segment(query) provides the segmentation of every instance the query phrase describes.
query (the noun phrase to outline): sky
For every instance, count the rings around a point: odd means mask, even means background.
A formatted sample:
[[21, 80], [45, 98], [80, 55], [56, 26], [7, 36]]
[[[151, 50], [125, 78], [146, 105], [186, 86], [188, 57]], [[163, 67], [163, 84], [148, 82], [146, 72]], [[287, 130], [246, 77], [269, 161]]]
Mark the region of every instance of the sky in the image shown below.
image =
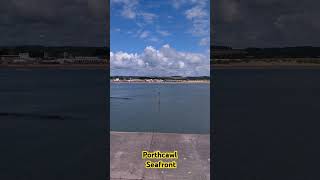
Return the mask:
[[[214, 0], [211, 6], [213, 18], [209, 18], [213, 26], [211, 33], [212, 45], [225, 45], [237, 48], [254, 47], [312, 46], [320, 46], [320, 1], [312, 0]], [[106, 0], [0, 0], [0, 46], [31, 45], [62, 46], [106, 46], [109, 42], [109, 8]], [[200, 19], [205, 19], [208, 15], [202, 16], [203, 8], [202, 1], [188, 0], [110, 0], [111, 6], [111, 46], [113, 53], [121, 52], [142, 54], [147, 47], [151, 46], [158, 51], [167, 44], [177, 52], [184, 52], [205, 54], [206, 47], [198, 45], [203, 38], [203, 44], [207, 43], [206, 35], [198, 36], [192, 33], [192, 24], [203, 24]], [[143, 27], [143, 35], [138, 33], [139, 25]], [[185, 13], [194, 7], [199, 7], [189, 12], [189, 16]], [[196, 27], [205, 29], [201, 25]], [[204, 7], [208, 10], [208, 4]], [[201, 18], [195, 16], [199, 14]]]
[[108, 20], [109, 8], [106, 0], [0, 0], [0, 46], [34, 45], [57, 46], [92, 46], [105, 47], [109, 39], [108, 33], [109, 25]]
[[213, 31], [211, 31], [213, 38], [212, 43], [215, 45], [223, 45], [237, 48], [254, 47], [273, 47], [296, 46], [320, 46], [320, 13], [319, 9], [320, 5], [320, 1], [312, 0], [214, 0], [213, 9], [212, 7], [213, 16], [212, 20], [213, 26]]
[[110, 53], [111, 75], [151, 76], [209, 76], [210, 23], [210, 0], [114, 0], [110, 0]]

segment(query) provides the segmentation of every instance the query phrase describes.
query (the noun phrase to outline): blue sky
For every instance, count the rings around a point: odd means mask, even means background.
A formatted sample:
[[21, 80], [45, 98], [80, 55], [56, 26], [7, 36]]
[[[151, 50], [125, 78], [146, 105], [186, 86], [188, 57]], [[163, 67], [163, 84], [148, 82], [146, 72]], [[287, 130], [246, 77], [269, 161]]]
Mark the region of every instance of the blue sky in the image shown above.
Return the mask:
[[111, 0], [110, 34], [111, 64], [111, 75], [153, 75], [169, 76], [173, 75], [192, 76], [209, 75], [209, 47], [210, 25], [209, 0]]

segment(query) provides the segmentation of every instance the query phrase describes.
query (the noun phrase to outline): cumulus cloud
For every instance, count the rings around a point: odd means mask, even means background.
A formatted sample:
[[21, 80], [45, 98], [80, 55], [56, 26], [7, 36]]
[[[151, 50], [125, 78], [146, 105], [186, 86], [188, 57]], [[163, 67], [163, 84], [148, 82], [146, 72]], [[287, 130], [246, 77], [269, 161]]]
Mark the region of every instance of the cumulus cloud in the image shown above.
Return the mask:
[[111, 75], [128, 75], [151, 76], [171, 76], [175, 75], [186, 76], [198, 76], [209, 75], [209, 54], [205, 54], [185, 52], [178, 51], [166, 44], [161, 47], [160, 49], [156, 49], [151, 46], [147, 46], [141, 54], [133, 53], [129, 53], [120, 51], [118, 52], [111, 52], [110, 55], [111, 71]]

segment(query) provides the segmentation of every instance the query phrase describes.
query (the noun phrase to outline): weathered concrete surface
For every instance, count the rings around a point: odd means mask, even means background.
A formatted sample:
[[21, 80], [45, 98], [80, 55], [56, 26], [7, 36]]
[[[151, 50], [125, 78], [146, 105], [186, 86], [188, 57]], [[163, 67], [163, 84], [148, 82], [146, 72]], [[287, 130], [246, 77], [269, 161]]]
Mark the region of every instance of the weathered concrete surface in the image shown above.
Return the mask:
[[[113, 180], [123, 179], [128, 180], [204, 180], [210, 180], [210, 135], [188, 134], [160, 133], [150, 133], [128, 132], [111, 132], [110, 156], [111, 162], [110, 166], [111, 178]], [[177, 161], [177, 169], [146, 169], [144, 166], [145, 160], [141, 158], [141, 153], [143, 150], [152, 151], [172, 151], [177, 150], [179, 158]], [[152, 161], [158, 161], [157, 159]]]

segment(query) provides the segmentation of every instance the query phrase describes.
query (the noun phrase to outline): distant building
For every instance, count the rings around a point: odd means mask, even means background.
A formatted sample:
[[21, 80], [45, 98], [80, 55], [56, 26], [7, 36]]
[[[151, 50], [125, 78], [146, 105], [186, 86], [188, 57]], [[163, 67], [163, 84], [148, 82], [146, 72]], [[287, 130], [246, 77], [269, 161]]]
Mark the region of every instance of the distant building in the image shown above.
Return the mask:
[[97, 57], [76, 57], [73, 59], [73, 63], [80, 64], [94, 64], [103, 63], [103, 60]]
[[43, 59], [45, 60], [41, 60], [41, 64], [60, 64], [60, 62], [55, 59]]
[[68, 58], [68, 53], [66, 52], [63, 53], [63, 58]]
[[63, 53], [64, 58], [50, 57], [49, 58], [48, 53], [44, 52], [44, 54], [43, 58], [39, 57], [38, 58], [34, 58], [30, 57], [29, 53], [20, 53], [17, 55], [0, 55], [0, 64], [34, 64], [38, 63], [43, 64], [104, 64], [108, 63], [106, 58], [94, 57], [84, 57], [80, 56], [76, 57], [71, 57], [71, 55], [66, 52]]
[[0, 56], [1, 64], [9, 64], [16, 63], [14, 64], [29, 63], [33, 63], [37, 60], [35, 58], [31, 58], [29, 55], [29, 53], [19, 53], [19, 55], [2, 55]]
[[19, 58], [19, 55], [2, 55], [0, 56], [1, 62], [2, 64], [6, 64], [11, 63], [15, 60]]
[[19, 57], [23, 59], [27, 59], [30, 58], [29, 53], [19, 53]]
[[48, 59], [49, 56], [47, 52], [44, 51], [43, 59], [44, 57], [44, 59]]

